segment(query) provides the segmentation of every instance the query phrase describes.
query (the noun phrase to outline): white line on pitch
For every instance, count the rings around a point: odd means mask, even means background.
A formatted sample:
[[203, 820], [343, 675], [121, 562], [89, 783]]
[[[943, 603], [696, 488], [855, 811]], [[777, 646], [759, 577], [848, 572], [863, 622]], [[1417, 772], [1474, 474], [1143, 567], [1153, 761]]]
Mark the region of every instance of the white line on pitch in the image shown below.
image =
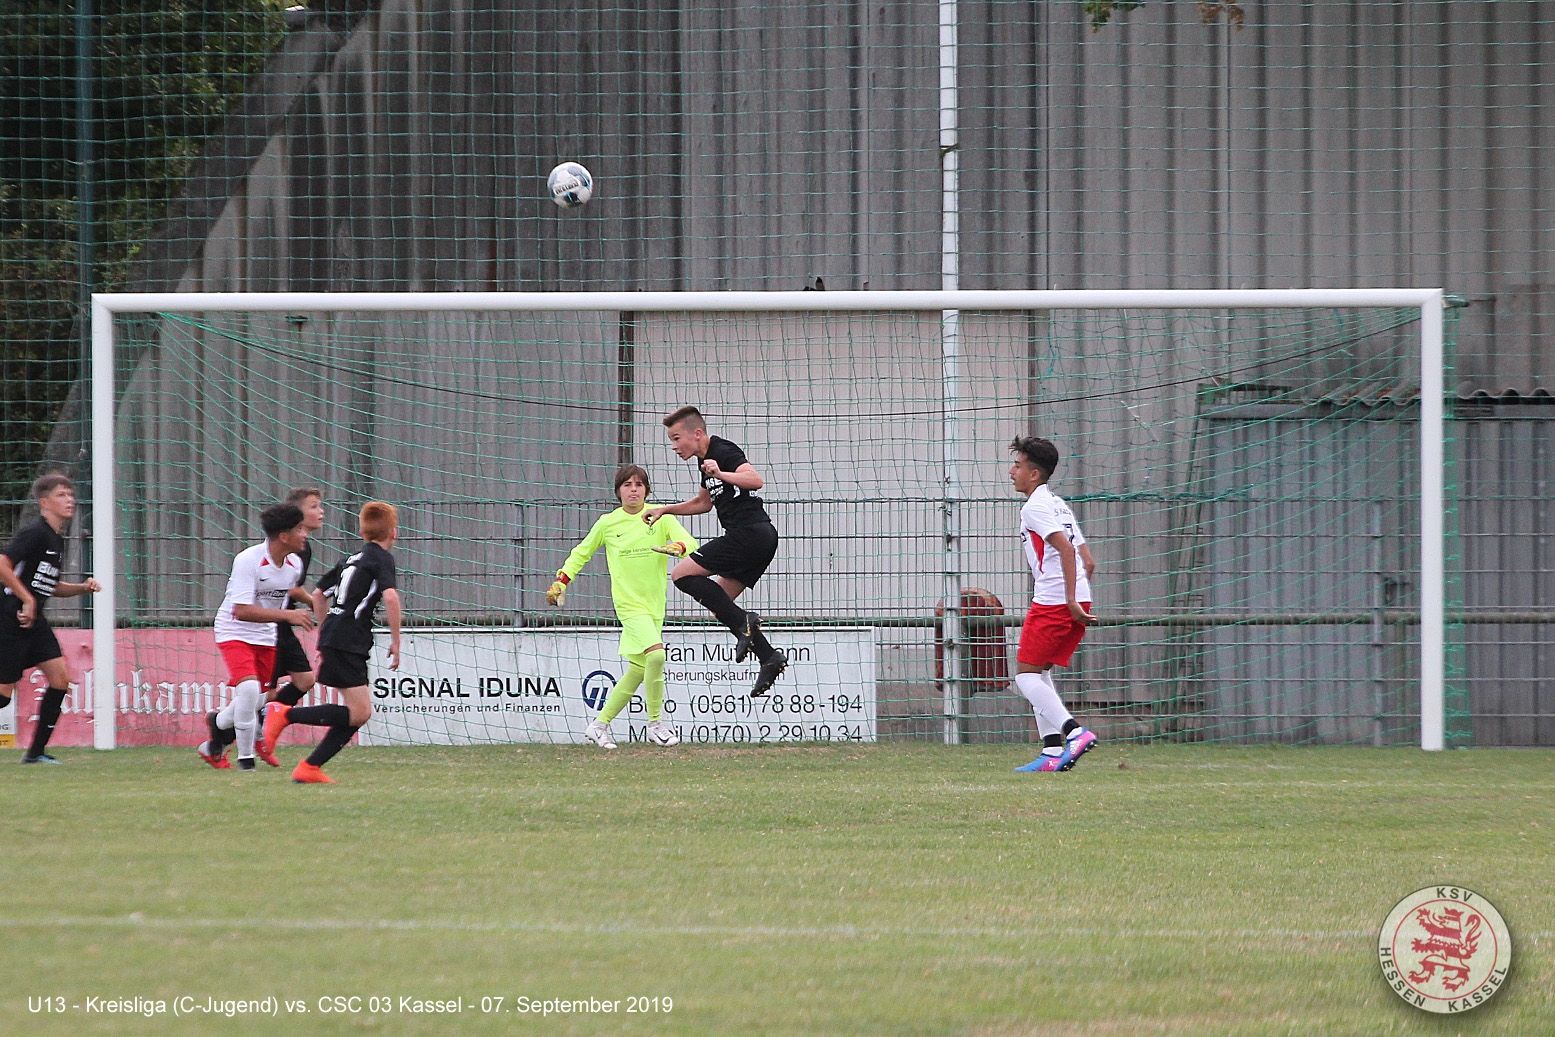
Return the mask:
[[[369, 931], [486, 932], [692, 936], [751, 936], [803, 938], [828, 937], [871, 939], [885, 937], [938, 938], [972, 937], [989, 938], [1050, 938], [1056, 936], [1210, 940], [1266, 938], [1319, 940], [1376, 937], [1373, 930], [1235, 929], [1231, 930], [1109, 929], [1076, 927], [1028, 929], [961, 927], [934, 928], [829, 926], [803, 927], [692, 925], [657, 925], [632, 923], [569, 923], [469, 922], [383, 919], [264, 919], [150, 918], [134, 915], [99, 918], [7, 919], [12, 926], [71, 928], [117, 927], [159, 929], [223, 929], [246, 930], [258, 927], [299, 931]], [[1534, 937], [1552, 935], [1524, 933]]]

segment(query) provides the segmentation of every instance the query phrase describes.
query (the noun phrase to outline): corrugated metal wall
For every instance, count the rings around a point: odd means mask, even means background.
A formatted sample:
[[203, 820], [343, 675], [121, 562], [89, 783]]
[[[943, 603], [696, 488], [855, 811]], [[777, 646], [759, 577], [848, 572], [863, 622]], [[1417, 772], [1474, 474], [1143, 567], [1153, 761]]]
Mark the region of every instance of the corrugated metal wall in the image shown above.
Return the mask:
[[[346, 33], [320, 26], [295, 35], [264, 82], [275, 95], [236, 114], [160, 239], [144, 250], [136, 289], [792, 289], [821, 274], [830, 288], [937, 288], [940, 241], [936, 7], [922, 3], [689, 4], [649, 12], [608, 7], [499, 9], [478, 0], [389, 0]], [[1192, 3], [1152, 3], [1093, 35], [1071, 4], [969, 0], [961, 6], [962, 287], [1231, 287], [1440, 285], [1472, 300], [1458, 330], [1457, 391], [1534, 391], [1550, 385], [1555, 278], [1546, 226], [1555, 203], [1547, 71], [1555, 54], [1555, 13], [1546, 4], [1258, 2], [1243, 32], [1199, 24]], [[1465, 425], [1461, 524], [1468, 547], [1465, 599], [1471, 607], [1539, 606], [1553, 568], [1544, 548], [1548, 425], [1536, 407], [1492, 437]], [[1546, 745], [1554, 738], [1543, 661], [1549, 626], [1469, 627], [1466, 662], [1486, 741]], [[544, 171], [560, 158], [582, 158], [601, 180], [598, 198], [581, 212], [561, 213], [542, 197]], [[480, 362], [451, 338], [427, 345], [456, 364]], [[1539, 574], [1528, 587], [1510, 585], [1506, 572]]]
[[[295, 36], [266, 86], [291, 94], [284, 114], [239, 115], [172, 221], [186, 238], [201, 228], [180, 219], [225, 204], [236, 226], [204, 225], [202, 261], [190, 269], [167, 242], [144, 256], [142, 286], [377, 289], [794, 288], [816, 273], [834, 288], [937, 288], [940, 250], [936, 9], [926, 4], [693, 4], [647, 12], [610, 7], [497, 9], [477, 0], [440, 4], [390, 0], [321, 54], [315, 28]], [[1555, 285], [1547, 226], [1555, 207], [1548, 71], [1555, 56], [1555, 12], [1543, 3], [1260, 1], [1242, 31], [1198, 22], [1192, 3], [1151, 3], [1093, 34], [1072, 4], [969, 0], [961, 6], [962, 283], [964, 287], [1233, 287], [1441, 285], [1474, 301], [1461, 329], [1459, 375], [1464, 391], [1547, 385]], [[543, 173], [561, 157], [583, 158], [600, 178], [599, 196], [584, 212], [561, 215], [543, 201]], [[247, 176], [231, 177], [232, 154], [253, 151]]]

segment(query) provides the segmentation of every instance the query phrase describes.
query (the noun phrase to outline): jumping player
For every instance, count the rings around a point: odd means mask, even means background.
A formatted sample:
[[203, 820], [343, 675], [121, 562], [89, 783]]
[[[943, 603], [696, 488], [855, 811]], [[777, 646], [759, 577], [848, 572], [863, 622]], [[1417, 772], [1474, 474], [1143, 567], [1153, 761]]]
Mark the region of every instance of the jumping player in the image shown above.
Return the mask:
[[756, 492], [764, 487], [764, 480], [739, 447], [726, 439], [708, 435], [704, 417], [695, 406], [683, 406], [662, 419], [672, 447], [681, 460], [699, 459], [700, 488], [696, 497], [677, 504], [647, 508], [642, 518], [650, 527], [663, 515], [683, 516], [701, 514], [715, 509], [725, 534], [712, 540], [676, 564], [672, 576], [676, 587], [703, 605], [736, 635], [736, 663], [754, 653], [762, 665], [750, 696], [764, 695], [787, 666], [787, 653], [772, 647], [761, 631], [760, 617], [737, 606], [733, 600], [747, 588], [756, 584], [773, 560], [779, 536]]
[[1067, 771], [1097, 742], [1096, 736], [1078, 723], [1063, 705], [1052, 679], [1053, 666], [1066, 667], [1092, 621], [1090, 577], [1095, 566], [1084, 535], [1068, 504], [1047, 487], [1060, 457], [1053, 443], [1038, 437], [1016, 437], [1009, 448], [1015, 456], [1009, 474], [1015, 490], [1027, 499], [1021, 510], [1021, 540], [1034, 579], [1032, 603], [1023, 624], [1017, 659], [1016, 689], [1031, 703], [1044, 748], [1037, 758], [1016, 771]]
[[618, 653], [629, 661], [625, 673], [612, 690], [596, 720], [587, 725], [585, 735], [606, 750], [617, 748], [608, 728], [640, 685], [645, 688], [649, 741], [671, 747], [680, 740], [661, 719], [664, 688], [665, 653], [662, 631], [666, 606], [666, 565], [662, 555], [682, 559], [699, 545], [672, 515], [648, 527], [641, 520], [650, 488], [648, 473], [638, 465], [625, 465], [617, 470], [613, 483], [621, 506], [598, 519], [582, 542], [571, 551], [546, 594], [549, 605], [562, 605], [567, 587], [602, 545], [606, 549], [614, 609], [623, 626]]
[[[294, 632], [294, 627], [290, 622], [276, 624], [277, 636], [275, 660], [271, 687], [266, 693], [258, 715], [262, 731], [266, 708], [274, 701], [287, 706], [295, 705], [312, 690], [315, 680], [311, 664], [303, 647]], [[313, 555], [311, 538], [322, 526], [325, 513], [321, 492], [316, 486], [299, 486], [289, 491], [283, 502], [299, 507], [303, 515], [303, 525], [308, 537], [298, 554], [300, 570], [297, 586], [292, 589], [288, 601], [282, 608], [291, 609], [299, 605], [311, 611], [313, 601], [304, 586]], [[256, 755], [270, 766], [279, 766], [279, 760], [273, 753], [274, 748], [261, 737], [256, 743]]]
[[372, 715], [367, 666], [373, 642], [373, 623], [375, 607], [382, 601], [391, 637], [388, 656], [390, 668], [397, 671], [400, 661], [402, 606], [397, 590], [396, 567], [391, 550], [397, 538], [397, 512], [393, 505], [371, 500], [359, 512], [359, 533], [365, 543], [361, 550], [341, 560], [321, 578], [313, 594], [315, 614], [324, 612], [328, 597], [333, 599], [320, 629], [318, 683], [337, 689], [346, 702], [305, 707], [274, 704], [266, 716], [264, 736], [271, 746], [290, 723], [329, 728], [311, 754], [294, 769], [291, 779], [298, 783], [334, 783], [320, 768], [343, 748]]
[[258, 730], [258, 711], [274, 668], [278, 623], [312, 629], [315, 623], [311, 612], [286, 609], [289, 593], [299, 582], [301, 566], [297, 553], [305, 544], [307, 535], [302, 511], [294, 504], [278, 503], [263, 509], [260, 522], [267, 540], [236, 555], [226, 591], [214, 623], [215, 639], [228, 669], [233, 698], [225, 708], [207, 714], [208, 739], [196, 749], [202, 759], [216, 769], [230, 769], [226, 756], [229, 744], [237, 741], [239, 770], [254, 770]]
[[50, 597], [73, 597], [100, 591], [101, 585], [92, 577], [79, 584], [60, 581], [66, 544], [61, 533], [76, 509], [73, 482], [61, 473], [40, 476], [31, 489], [41, 511], [38, 518], [18, 530], [0, 557], [0, 701], [0, 709], [11, 703], [17, 683], [27, 670], [38, 667], [48, 683], [38, 708], [38, 717], [31, 744], [20, 760], [24, 764], [57, 764], [62, 762], [45, 751], [59, 718], [71, 679], [59, 645], [43, 610]]

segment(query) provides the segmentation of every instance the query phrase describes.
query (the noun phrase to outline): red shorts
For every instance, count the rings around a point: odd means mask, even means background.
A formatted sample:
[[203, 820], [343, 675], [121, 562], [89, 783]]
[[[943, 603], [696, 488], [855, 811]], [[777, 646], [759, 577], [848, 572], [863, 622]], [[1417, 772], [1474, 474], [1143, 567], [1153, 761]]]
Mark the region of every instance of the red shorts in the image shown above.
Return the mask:
[[262, 688], [268, 688], [272, 682], [276, 650], [274, 646], [259, 646], [236, 640], [219, 642], [218, 647], [227, 665], [230, 686], [235, 687], [244, 680], [258, 680]]
[[[1019, 663], [1041, 666], [1051, 665], [1068, 666], [1073, 653], [1080, 643], [1087, 629], [1085, 624], [1074, 621], [1067, 605], [1049, 605], [1031, 604], [1023, 624], [1017, 656]], [[1091, 602], [1082, 602], [1080, 606], [1089, 612]]]

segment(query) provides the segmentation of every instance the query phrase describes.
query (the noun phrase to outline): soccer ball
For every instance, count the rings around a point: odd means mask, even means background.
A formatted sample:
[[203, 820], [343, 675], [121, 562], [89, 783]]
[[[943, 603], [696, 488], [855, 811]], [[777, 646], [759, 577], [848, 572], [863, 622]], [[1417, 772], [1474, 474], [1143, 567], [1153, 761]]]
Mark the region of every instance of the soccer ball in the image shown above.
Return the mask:
[[562, 162], [552, 169], [548, 177], [548, 188], [555, 204], [563, 208], [573, 208], [582, 206], [589, 201], [592, 196], [594, 185], [593, 177], [587, 169], [578, 162]]

